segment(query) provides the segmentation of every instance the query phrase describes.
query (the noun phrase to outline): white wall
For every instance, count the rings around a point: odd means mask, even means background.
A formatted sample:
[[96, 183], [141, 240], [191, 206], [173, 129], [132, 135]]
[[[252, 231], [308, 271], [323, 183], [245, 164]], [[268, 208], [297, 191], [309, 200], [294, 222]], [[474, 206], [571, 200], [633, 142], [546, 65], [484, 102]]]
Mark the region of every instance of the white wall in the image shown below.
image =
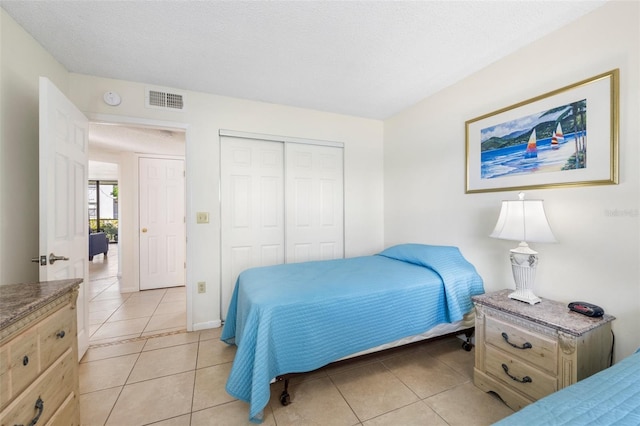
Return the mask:
[[64, 92], [68, 86], [68, 74], [64, 68], [12, 19], [4, 10], [0, 9], [0, 157], [0, 259], [0, 284], [38, 281], [38, 265], [29, 260], [38, 255], [38, 112], [38, 76], [45, 75]]
[[[640, 5], [636, 2], [611, 2], [587, 16], [515, 53], [385, 121], [384, 144], [385, 214], [385, 245], [411, 241], [459, 246], [464, 254], [477, 268], [484, 280], [487, 292], [514, 286], [507, 251], [518, 243], [488, 238], [497, 219], [502, 199], [516, 199], [516, 191], [474, 194], [465, 194], [465, 121], [615, 68], [620, 68], [620, 185], [527, 191], [527, 197], [544, 199], [549, 220], [559, 244], [531, 244], [541, 255], [535, 287], [538, 296], [564, 301], [585, 300], [604, 306], [605, 311], [617, 317], [613, 324], [616, 340], [616, 358], [621, 359], [640, 346], [640, 226], [640, 152], [638, 148], [640, 83]], [[611, 215], [616, 209], [627, 214]]]

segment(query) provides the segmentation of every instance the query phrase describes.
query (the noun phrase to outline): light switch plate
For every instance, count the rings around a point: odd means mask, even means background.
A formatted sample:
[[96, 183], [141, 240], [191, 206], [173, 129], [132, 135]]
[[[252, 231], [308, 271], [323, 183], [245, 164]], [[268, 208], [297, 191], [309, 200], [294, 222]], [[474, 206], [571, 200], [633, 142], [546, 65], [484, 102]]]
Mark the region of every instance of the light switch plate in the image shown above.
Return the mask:
[[207, 212], [197, 212], [197, 222], [198, 224], [205, 223], [209, 223], [209, 213]]

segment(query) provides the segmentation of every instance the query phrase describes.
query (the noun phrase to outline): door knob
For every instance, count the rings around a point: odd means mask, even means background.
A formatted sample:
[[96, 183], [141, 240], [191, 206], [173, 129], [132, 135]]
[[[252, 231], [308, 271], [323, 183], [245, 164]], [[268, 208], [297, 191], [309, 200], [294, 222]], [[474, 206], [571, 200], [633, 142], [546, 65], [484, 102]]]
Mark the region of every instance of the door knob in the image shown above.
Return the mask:
[[142, 233], [146, 233], [147, 232], [147, 228], [142, 228], [141, 232], [142, 230]]
[[41, 256], [32, 258], [31, 261], [31, 262], [38, 263], [42, 266], [46, 266], [47, 262], [47, 257], [44, 255]]
[[50, 253], [49, 258], [49, 264], [53, 264], [57, 261], [61, 260], [64, 261], [68, 261], [69, 259], [68, 257], [62, 256], [57, 256], [53, 254], [55, 253]]

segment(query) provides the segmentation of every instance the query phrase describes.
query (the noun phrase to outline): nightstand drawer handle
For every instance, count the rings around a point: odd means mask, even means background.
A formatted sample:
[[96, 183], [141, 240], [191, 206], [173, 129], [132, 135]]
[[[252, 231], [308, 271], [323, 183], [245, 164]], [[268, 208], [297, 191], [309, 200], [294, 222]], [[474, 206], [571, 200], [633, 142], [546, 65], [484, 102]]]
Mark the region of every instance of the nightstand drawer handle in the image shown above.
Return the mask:
[[509, 373], [509, 370], [507, 365], [503, 363], [502, 367], [506, 374], [513, 380], [522, 383], [532, 383], [532, 379], [528, 376], [525, 376], [521, 379], [518, 378], [514, 376]]
[[509, 341], [509, 335], [508, 337], [507, 333], [503, 332], [501, 335], [506, 342], [513, 347], [519, 349], [530, 349], [532, 348], [532, 344], [528, 342], [526, 342], [521, 346], [519, 346]]

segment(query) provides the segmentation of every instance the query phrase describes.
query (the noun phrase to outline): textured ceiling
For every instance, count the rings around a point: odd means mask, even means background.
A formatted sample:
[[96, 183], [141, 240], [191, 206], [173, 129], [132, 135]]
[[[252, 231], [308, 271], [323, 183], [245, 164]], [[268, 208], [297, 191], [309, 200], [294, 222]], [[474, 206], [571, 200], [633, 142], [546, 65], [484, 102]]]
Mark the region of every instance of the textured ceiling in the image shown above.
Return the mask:
[[2, 7], [61, 63], [72, 72], [314, 109], [377, 119], [384, 119], [469, 75], [540, 37], [603, 5], [606, 0], [506, 1], [162, 1], [25, 1], [1, 0]]

